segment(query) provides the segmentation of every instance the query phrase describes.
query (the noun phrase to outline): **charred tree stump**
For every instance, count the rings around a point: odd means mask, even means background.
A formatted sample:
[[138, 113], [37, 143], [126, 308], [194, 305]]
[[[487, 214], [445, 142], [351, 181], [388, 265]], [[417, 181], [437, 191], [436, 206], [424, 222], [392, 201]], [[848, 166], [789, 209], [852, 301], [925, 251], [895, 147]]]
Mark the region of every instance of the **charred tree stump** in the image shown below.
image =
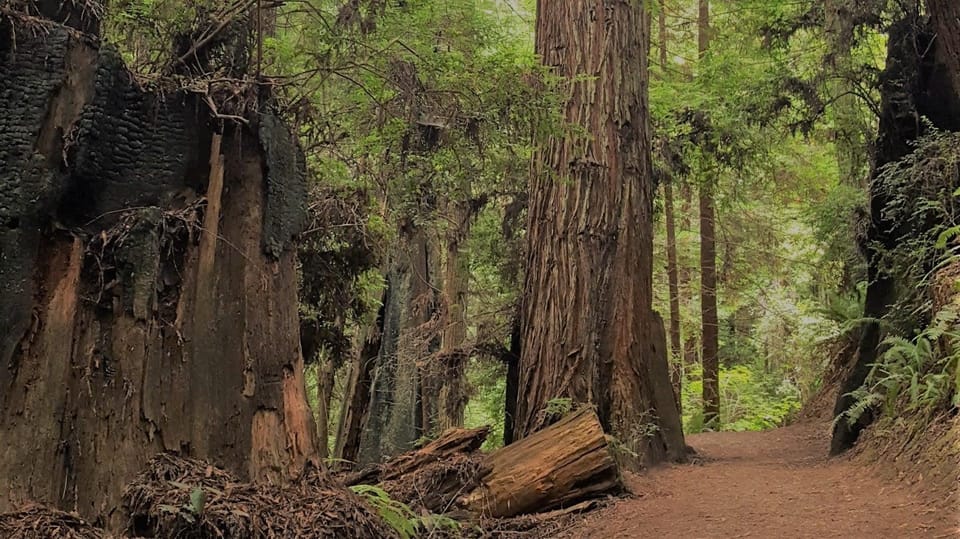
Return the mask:
[[292, 240], [301, 230], [306, 214], [305, 162], [294, 138], [279, 120], [267, 113], [251, 115], [249, 126], [224, 126], [212, 120], [197, 97], [182, 93], [150, 94], [136, 84], [116, 51], [73, 29], [45, 20], [41, 32], [13, 15], [0, 17], [0, 165], [0, 371], [0, 440], [11, 441], [0, 455], [0, 512], [29, 499], [52, 504], [118, 529], [123, 512], [117, 511], [122, 489], [156, 452], [167, 451], [216, 462], [244, 479], [282, 481], [298, 473], [315, 455], [315, 431], [306, 401], [298, 333], [297, 279]]

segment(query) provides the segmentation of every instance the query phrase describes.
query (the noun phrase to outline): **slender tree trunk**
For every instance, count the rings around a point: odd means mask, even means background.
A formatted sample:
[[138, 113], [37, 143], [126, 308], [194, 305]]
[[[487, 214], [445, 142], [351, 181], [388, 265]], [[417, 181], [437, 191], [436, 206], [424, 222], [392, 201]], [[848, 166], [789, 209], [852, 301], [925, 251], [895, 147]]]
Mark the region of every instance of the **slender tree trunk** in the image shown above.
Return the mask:
[[829, 66], [835, 74], [834, 80], [831, 84], [831, 93], [836, 97], [832, 105], [835, 128], [835, 144], [842, 183], [854, 187], [866, 189], [867, 170], [869, 166], [869, 155], [868, 146], [870, 125], [863, 119], [859, 109], [858, 97], [854, 93], [856, 84], [851, 80], [853, 67], [851, 60], [851, 55], [855, 33], [854, 10], [846, 0], [825, 0], [824, 7], [825, 17], [824, 22], [830, 53], [827, 58]]
[[505, 390], [505, 412], [503, 442], [505, 446], [514, 442], [516, 438], [515, 431], [515, 420], [517, 411], [519, 382], [521, 347], [521, 329], [518, 313], [512, 326], [510, 346], [503, 359], [507, 367]]
[[321, 459], [327, 459], [330, 455], [330, 433], [329, 429], [330, 421], [330, 407], [331, 403], [336, 369], [335, 368], [334, 361], [330, 358], [326, 358], [318, 370], [318, 453]]
[[363, 432], [358, 460], [362, 463], [379, 462], [384, 455], [383, 446], [384, 435], [393, 412], [395, 403], [394, 395], [397, 387], [398, 359], [398, 351], [402, 311], [405, 304], [407, 266], [400, 264], [393, 264], [385, 279], [389, 294], [384, 296], [382, 328], [382, 335], [379, 349], [377, 353], [377, 363], [371, 384], [370, 397], [370, 415]]
[[666, 210], [667, 256], [667, 268], [669, 288], [670, 320], [670, 326], [671, 376], [678, 408], [682, 410], [681, 395], [684, 360], [681, 339], [681, 324], [679, 278], [678, 270], [675, 223], [673, 189], [670, 178], [664, 182], [664, 194]]
[[374, 326], [368, 329], [363, 339], [363, 343], [350, 368], [348, 381], [345, 389], [339, 421], [336, 448], [336, 458], [355, 463], [360, 460], [362, 442], [372, 410], [375, 368], [382, 365], [382, 351], [384, 340], [385, 321], [388, 314], [387, 309], [391, 302], [393, 291], [388, 280], [383, 293], [381, 305]]
[[[700, 241], [702, 346], [702, 359], [704, 422], [706, 427], [718, 430], [720, 426], [720, 393], [718, 353], [719, 341], [716, 291], [717, 293], [715, 206], [714, 202], [716, 178], [711, 170], [703, 180], [699, 195], [700, 219]], [[698, 48], [701, 58], [705, 55], [709, 48], [710, 41], [709, 0], [699, 0]]]
[[[693, 233], [693, 221], [692, 217], [698, 211], [693, 202], [693, 189], [688, 180], [680, 179], [680, 204], [679, 227], [682, 232]], [[680, 260], [680, 248], [678, 244], [677, 254], [678, 258], [678, 264], [679, 298], [694, 298], [693, 276], [695, 267]], [[683, 359], [684, 367], [691, 367], [699, 364], [699, 341], [697, 332], [687, 330], [685, 337], [681, 331], [683, 339]]]
[[[250, 480], [285, 481], [316, 456], [316, 429], [307, 405], [298, 330], [297, 273], [291, 242], [305, 220], [306, 184], [302, 156], [289, 132], [275, 117], [263, 113], [250, 128], [226, 127], [215, 133], [202, 104], [189, 95], [172, 93], [161, 99], [136, 87], [117, 53], [52, 22], [39, 34], [4, 16], [0, 24], [0, 119], [0, 188], [5, 202], [0, 210], [0, 328], [0, 437], [6, 444], [0, 455], [0, 513], [27, 499], [53, 504], [119, 529], [121, 490], [156, 452], [169, 451], [210, 460]], [[48, 14], [95, 32], [91, 13], [81, 14], [83, 4], [44, 2], [42, 6], [78, 12]], [[197, 191], [205, 193], [205, 211], [199, 203]]]
[[[671, 378], [678, 408], [682, 411], [681, 395], [683, 375], [683, 355], [681, 341], [681, 325], [679, 275], [677, 258], [676, 221], [674, 207], [673, 180], [672, 174], [668, 172], [663, 175], [663, 182], [666, 228], [667, 271], [668, 279], [670, 318], [670, 325], [669, 329], [670, 343]], [[660, 64], [665, 78], [667, 75], [668, 47], [666, 17], [666, 6], [661, 4], [659, 11], [658, 20], [660, 44]]]
[[[718, 319], [716, 289], [717, 288], [714, 208], [712, 186], [708, 184], [700, 187], [700, 226], [701, 244], [700, 248], [701, 270], [701, 301], [703, 400], [704, 404], [704, 425], [709, 428], [720, 429], [720, 406], [718, 344]], [[716, 180], [707, 177], [706, 182], [711, 183]]]
[[467, 334], [466, 302], [469, 279], [469, 258], [467, 253], [461, 251], [461, 243], [469, 234], [471, 218], [467, 202], [454, 202], [449, 204], [452, 222], [456, 223], [455, 229], [448, 232], [445, 250], [443, 288], [444, 319], [441, 330], [440, 361], [439, 417], [437, 418], [439, 430], [462, 426], [464, 422], [464, 414], [468, 399], [465, 383], [465, 373], [468, 357], [462, 350]]
[[[663, 400], [655, 387], [671, 388], [667, 365], [656, 364], [656, 344], [652, 342], [652, 208], [653, 192], [647, 95], [649, 17], [641, 2], [602, 3], [587, 0], [538, 4], [535, 47], [545, 63], [566, 79], [568, 100], [564, 110], [566, 120], [583, 128], [591, 138], [553, 137], [535, 152], [529, 204], [527, 268], [523, 300], [519, 399], [515, 435], [522, 438], [550, 423], [547, 404], [558, 397], [595, 405], [605, 428], [636, 454], [650, 461], [683, 457], [684, 446], [677, 408], [671, 390]], [[626, 465], [640, 464], [635, 458], [624, 458]]]

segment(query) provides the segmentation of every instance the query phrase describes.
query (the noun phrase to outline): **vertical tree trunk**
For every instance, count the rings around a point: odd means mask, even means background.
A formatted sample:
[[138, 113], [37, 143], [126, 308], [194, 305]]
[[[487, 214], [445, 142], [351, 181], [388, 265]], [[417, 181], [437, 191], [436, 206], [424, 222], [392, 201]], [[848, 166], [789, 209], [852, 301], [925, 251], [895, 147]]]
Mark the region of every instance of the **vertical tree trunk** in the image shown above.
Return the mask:
[[669, 177], [664, 184], [664, 201], [666, 209], [667, 259], [667, 265], [670, 313], [670, 327], [671, 377], [678, 409], [682, 408], [681, 395], [684, 362], [681, 340], [681, 327], [680, 296], [675, 224], [673, 189], [671, 181]]
[[960, 5], [956, 1], [946, 0], [928, 0], [928, 8], [931, 14], [933, 28], [935, 32], [938, 51], [938, 63], [942, 65], [952, 86], [954, 95], [960, 95]]
[[503, 442], [505, 446], [514, 442], [516, 438], [515, 431], [515, 420], [517, 411], [520, 367], [521, 345], [521, 329], [519, 317], [519, 313], [516, 313], [511, 332], [510, 346], [503, 359], [507, 366], [505, 390], [505, 412]]
[[[670, 316], [670, 325], [669, 329], [670, 345], [671, 377], [678, 409], [682, 410], [681, 396], [683, 373], [683, 355], [681, 341], [681, 325], [679, 275], [677, 255], [676, 228], [676, 221], [674, 207], [673, 182], [672, 174], [668, 172], [663, 175], [664, 202], [665, 208], [666, 233], [667, 269]], [[660, 46], [660, 64], [665, 78], [667, 75], [668, 49], [666, 14], [666, 6], [661, 4], [658, 15]], [[668, 160], [667, 156], [663, 157]]]
[[373, 410], [375, 418], [379, 411], [373, 405], [374, 372], [378, 364], [382, 365], [382, 351], [385, 338], [385, 326], [393, 291], [388, 278], [382, 297], [381, 306], [374, 326], [368, 329], [360, 349], [351, 365], [347, 385], [345, 389], [339, 420], [335, 455], [340, 459], [350, 462], [357, 462], [360, 458], [362, 438]]
[[[716, 184], [716, 178], [711, 170], [702, 181], [699, 194], [700, 220], [701, 309], [702, 331], [702, 361], [704, 420], [705, 427], [718, 430], [720, 426], [720, 393], [718, 352], [719, 346], [717, 303], [716, 241], [715, 226], [715, 209], [714, 200]], [[709, 0], [699, 0], [698, 47], [701, 59], [709, 49], [710, 38]]]
[[397, 259], [388, 279], [394, 289], [387, 312], [384, 341], [381, 349], [372, 390], [371, 418], [364, 432], [360, 462], [374, 462], [406, 450], [434, 424], [439, 390], [437, 372], [433, 365], [426, 361], [434, 344], [435, 329], [430, 325], [435, 313], [434, 286], [434, 248], [425, 231], [411, 224], [401, 228], [402, 241], [398, 249]]
[[325, 358], [318, 370], [318, 431], [318, 454], [321, 459], [326, 459], [331, 456], [329, 439], [330, 435], [329, 427], [330, 421], [330, 407], [331, 403], [336, 369], [333, 360], [329, 358]]
[[[680, 204], [679, 227], [681, 231], [693, 233], [693, 221], [692, 217], [698, 211], [693, 202], [693, 188], [688, 180], [680, 179]], [[680, 246], [677, 250], [678, 260], [678, 284], [680, 293], [679, 297], [686, 298], [693, 298], [695, 289], [693, 283], [695, 266], [683, 262], [680, 258]], [[681, 332], [683, 339], [683, 362], [685, 367], [690, 367], [700, 364], [698, 332], [687, 329], [687, 333]]]
[[406, 293], [405, 282], [407, 270], [403, 264], [393, 264], [386, 276], [386, 285], [391, 293], [383, 295], [383, 319], [377, 321], [382, 332], [380, 346], [377, 352], [376, 366], [371, 384], [369, 418], [364, 427], [360, 446], [359, 463], [379, 462], [384, 454], [382, 448], [384, 433], [393, 412], [395, 391], [397, 386], [398, 350], [402, 312], [406, 304], [404, 297]]
[[[305, 221], [305, 166], [294, 139], [277, 118], [263, 113], [252, 128], [225, 127], [220, 134], [212, 129], [202, 105], [189, 95], [171, 93], [160, 99], [136, 87], [117, 53], [52, 23], [40, 36], [5, 17], [0, 23], [0, 94], [10, 98], [0, 101], [0, 213], [0, 287], [0, 366], [0, 439], [13, 440], [0, 455], [0, 512], [27, 498], [64, 507], [118, 528], [120, 491], [155, 453], [163, 450], [208, 459], [248, 479], [286, 480], [316, 456], [316, 432], [306, 400], [298, 327], [297, 275], [290, 243]], [[206, 191], [206, 207], [190, 202]], [[53, 3], [60, 9], [82, 9], [81, 5]], [[73, 20], [60, 12], [55, 20]], [[88, 26], [92, 17], [77, 17]]]
[[842, 184], [866, 189], [866, 174], [869, 162], [868, 140], [871, 135], [867, 132], [869, 125], [862, 119], [853, 81], [851, 54], [856, 30], [853, 18], [854, 12], [849, 3], [843, 0], [826, 0], [824, 7], [824, 25], [830, 52], [827, 57], [829, 66], [836, 75], [830, 85], [831, 92], [835, 97], [832, 108], [832, 113], [834, 118], [837, 156]]
[[[652, 333], [652, 211], [653, 189], [647, 97], [649, 18], [641, 2], [600, 3], [594, 0], [573, 0], [538, 4], [535, 47], [545, 63], [566, 80], [565, 120], [582, 127], [591, 138], [553, 137], [535, 153], [529, 205], [527, 268], [523, 301], [519, 399], [515, 435], [525, 437], [551, 421], [546, 408], [553, 399], [564, 398], [595, 405], [605, 428], [636, 454], [650, 461], [682, 457], [684, 448], [677, 409], [670, 390], [666, 399], [659, 399], [655, 387], [671, 388], [667, 365], [656, 366], [656, 346], [648, 340]], [[630, 457], [624, 464], [640, 464]], [[662, 371], [662, 378], [650, 375]]]
[[468, 396], [464, 378], [468, 357], [461, 349], [467, 337], [467, 326], [466, 305], [469, 280], [469, 258], [467, 254], [460, 251], [462, 241], [469, 235], [471, 218], [467, 202], [453, 202], [447, 205], [451, 210], [451, 221], [457, 225], [448, 232], [445, 251], [443, 286], [444, 319], [441, 330], [440, 354], [438, 358], [441, 373], [440, 377], [438, 427], [440, 431], [463, 425]]

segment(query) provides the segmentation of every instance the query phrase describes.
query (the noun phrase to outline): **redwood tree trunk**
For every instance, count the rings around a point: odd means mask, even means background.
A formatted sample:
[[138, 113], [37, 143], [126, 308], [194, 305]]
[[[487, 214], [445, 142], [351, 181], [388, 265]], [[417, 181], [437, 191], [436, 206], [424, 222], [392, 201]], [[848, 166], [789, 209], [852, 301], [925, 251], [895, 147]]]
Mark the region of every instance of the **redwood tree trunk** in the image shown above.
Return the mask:
[[[718, 358], [719, 342], [717, 303], [716, 243], [715, 226], [715, 206], [714, 202], [716, 179], [712, 172], [704, 179], [699, 192], [700, 217], [700, 242], [702, 347], [702, 364], [704, 415], [704, 425], [709, 428], [720, 429], [720, 404], [719, 363]], [[701, 57], [708, 51], [710, 39], [709, 0], [699, 0], [698, 46]]]
[[[258, 127], [215, 130], [199, 102], [189, 95], [169, 93], [161, 99], [134, 86], [118, 54], [107, 46], [98, 49], [57, 24], [38, 35], [4, 18], [0, 23], [0, 94], [11, 97], [0, 102], [0, 278], [0, 328], [0, 437], [8, 443], [0, 456], [0, 513], [26, 498], [53, 504], [116, 528], [123, 525], [118, 507], [122, 488], [156, 452], [167, 450], [212, 461], [248, 479], [282, 480], [299, 472], [307, 460], [315, 458], [315, 429], [306, 400], [298, 328], [297, 276], [291, 238], [299, 232], [305, 217], [304, 160], [288, 131], [273, 116], [261, 115]], [[199, 203], [197, 193], [206, 193], [206, 206]]]
[[928, 0], [928, 8], [931, 14], [932, 23], [936, 34], [936, 41], [938, 49], [937, 57], [939, 62], [948, 73], [948, 77], [952, 84], [954, 95], [960, 94], [960, 3], [950, 0]]
[[518, 438], [530, 435], [550, 422], [547, 405], [557, 397], [595, 404], [604, 428], [637, 454], [649, 461], [681, 457], [684, 448], [677, 409], [670, 390], [666, 399], [659, 399], [654, 386], [671, 387], [666, 365], [655, 366], [656, 347], [647, 337], [652, 334], [652, 210], [653, 188], [647, 103], [649, 17], [640, 2], [569, 1], [538, 4], [535, 47], [545, 63], [566, 80], [568, 100], [563, 108], [566, 120], [583, 128], [590, 138], [553, 136], [535, 153], [529, 203], [527, 269], [523, 300], [520, 386], [515, 433]]

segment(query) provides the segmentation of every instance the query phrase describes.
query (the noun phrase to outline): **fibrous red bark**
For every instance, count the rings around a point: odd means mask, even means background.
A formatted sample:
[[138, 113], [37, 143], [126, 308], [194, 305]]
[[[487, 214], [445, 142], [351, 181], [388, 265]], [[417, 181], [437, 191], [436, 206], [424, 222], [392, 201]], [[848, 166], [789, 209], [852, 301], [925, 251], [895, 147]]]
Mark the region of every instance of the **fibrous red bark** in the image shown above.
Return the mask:
[[[652, 311], [652, 212], [653, 190], [647, 103], [647, 57], [650, 19], [641, 2], [571, 1], [539, 4], [536, 28], [536, 50], [563, 81], [567, 100], [562, 111], [567, 121], [582, 128], [590, 137], [553, 136], [535, 153], [529, 205], [527, 267], [521, 318], [523, 328], [519, 399], [516, 421], [516, 437], [528, 436], [549, 422], [548, 403], [559, 398], [594, 403], [603, 426], [634, 453], [653, 461], [682, 455], [683, 445], [676, 405], [672, 397], [661, 403], [652, 391], [656, 385], [671, 386], [665, 367], [651, 370], [655, 347], [649, 340]], [[650, 373], [663, 371], [664, 378], [653, 378]]]

